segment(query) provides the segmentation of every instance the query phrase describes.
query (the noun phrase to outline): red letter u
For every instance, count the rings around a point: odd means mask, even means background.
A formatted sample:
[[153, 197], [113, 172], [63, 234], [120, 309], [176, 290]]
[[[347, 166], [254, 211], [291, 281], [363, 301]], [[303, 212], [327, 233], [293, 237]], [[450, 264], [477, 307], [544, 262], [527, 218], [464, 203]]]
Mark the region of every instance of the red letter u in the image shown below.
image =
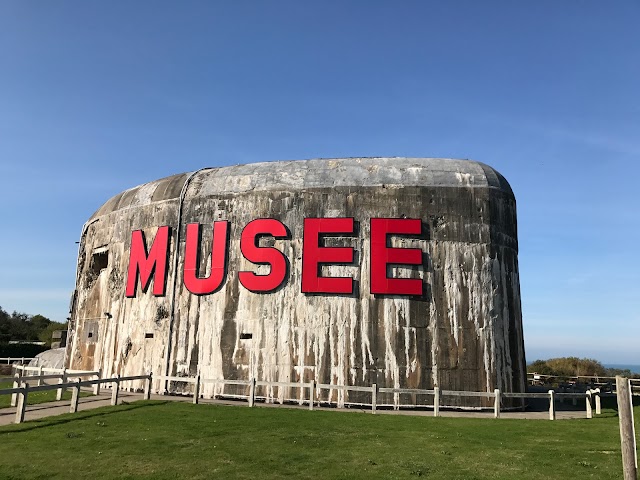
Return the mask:
[[188, 224], [186, 228], [186, 241], [183, 278], [185, 286], [191, 293], [198, 294], [210, 294], [220, 288], [224, 279], [225, 271], [225, 265], [228, 242], [228, 221], [215, 221], [213, 224], [213, 236], [211, 258], [211, 267], [209, 277], [198, 277], [198, 264], [200, 248], [200, 223], [194, 223]]

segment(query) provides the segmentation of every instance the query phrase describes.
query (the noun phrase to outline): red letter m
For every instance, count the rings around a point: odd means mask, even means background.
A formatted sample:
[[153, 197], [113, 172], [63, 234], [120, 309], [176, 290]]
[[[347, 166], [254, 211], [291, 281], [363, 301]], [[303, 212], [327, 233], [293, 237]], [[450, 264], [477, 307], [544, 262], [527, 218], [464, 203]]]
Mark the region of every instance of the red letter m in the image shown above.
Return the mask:
[[169, 231], [169, 226], [161, 226], [158, 229], [149, 253], [147, 254], [146, 244], [144, 234], [142, 230], [137, 230], [132, 232], [130, 252], [130, 257], [126, 290], [126, 297], [136, 297], [137, 283], [138, 278], [140, 278], [142, 291], [146, 292], [152, 277], [154, 281], [153, 294], [157, 296], [162, 296], [165, 292], [167, 266]]

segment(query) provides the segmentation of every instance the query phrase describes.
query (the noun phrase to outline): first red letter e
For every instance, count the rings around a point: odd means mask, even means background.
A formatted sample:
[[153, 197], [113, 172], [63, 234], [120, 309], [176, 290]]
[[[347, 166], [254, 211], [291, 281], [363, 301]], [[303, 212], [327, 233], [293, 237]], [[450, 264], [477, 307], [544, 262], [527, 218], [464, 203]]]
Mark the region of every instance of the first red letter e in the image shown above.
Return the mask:
[[157, 296], [162, 296], [165, 292], [167, 265], [169, 234], [169, 226], [162, 226], [158, 228], [154, 241], [148, 254], [144, 234], [142, 230], [133, 231], [131, 240], [130, 253], [126, 291], [126, 297], [132, 298], [136, 296], [137, 284], [138, 277], [140, 278], [142, 291], [146, 291], [153, 275], [154, 284], [153, 289], [153, 294]]
[[309, 293], [353, 294], [354, 279], [350, 277], [321, 277], [320, 268], [322, 264], [352, 264], [355, 250], [351, 247], [324, 247], [320, 246], [321, 237], [328, 235], [354, 235], [354, 218], [304, 218], [303, 245], [302, 278], [302, 292]]

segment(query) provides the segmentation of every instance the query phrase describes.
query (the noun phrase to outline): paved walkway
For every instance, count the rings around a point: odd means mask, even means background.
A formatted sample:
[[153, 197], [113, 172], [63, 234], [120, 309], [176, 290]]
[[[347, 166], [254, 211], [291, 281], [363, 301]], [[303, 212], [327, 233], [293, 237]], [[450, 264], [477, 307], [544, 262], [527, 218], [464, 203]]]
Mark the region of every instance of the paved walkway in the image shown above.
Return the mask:
[[[25, 421], [35, 420], [41, 418], [69, 413], [70, 405], [70, 400], [66, 400], [26, 406]], [[83, 397], [79, 399], [78, 411], [82, 411], [110, 405], [111, 401], [111, 393], [107, 389], [108, 393], [102, 393], [97, 396]], [[548, 411], [515, 411], [511, 412], [501, 412], [501, 419], [531, 419], [548, 420]], [[440, 409], [440, 415], [444, 417], [493, 418], [493, 411], [467, 411], [445, 410]], [[425, 416], [433, 416], [433, 411], [425, 410], [395, 410], [378, 408], [377, 414]], [[0, 409], [0, 426], [14, 423], [15, 419], [16, 407]], [[582, 410], [565, 410], [556, 412], [556, 419], [586, 418], [586, 412]], [[201, 404], [210, 404], [240, 406], [247, 406], [247, 402], [224, 400], [199, 399]], [[152, 395], [152, 400], [191, 402], [193, 397], [164, 395]], [[119, 395], [119, 402], [132, 402], [143, 399], [143, 394], [121, 391]], [[268, 408], [296, 408], [308, 409], [308, 405], [301, 406], [293, 405], [268, 404], [257, 402], [255, 407]], [[315, 410], [334, 411], [344, 411], [370, 413], [371, 409], [363, 408], [346, 408], [342, 409], [318, 407], [314, 407]]]

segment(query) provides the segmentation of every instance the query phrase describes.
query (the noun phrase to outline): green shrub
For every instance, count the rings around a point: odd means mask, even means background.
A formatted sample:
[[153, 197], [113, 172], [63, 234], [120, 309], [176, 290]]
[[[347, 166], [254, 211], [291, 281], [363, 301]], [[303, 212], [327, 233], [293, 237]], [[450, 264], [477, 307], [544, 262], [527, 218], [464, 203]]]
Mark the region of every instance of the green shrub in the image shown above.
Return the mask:
[[19, 358], [23, 357], [30, 358], [34, 357], [38, 354], [48, 349], [48, 347], [44, 345], [29, 344], [23, 343], [14, 344], [4, 343], [0, 343], [0, 357], [15, 357]]

